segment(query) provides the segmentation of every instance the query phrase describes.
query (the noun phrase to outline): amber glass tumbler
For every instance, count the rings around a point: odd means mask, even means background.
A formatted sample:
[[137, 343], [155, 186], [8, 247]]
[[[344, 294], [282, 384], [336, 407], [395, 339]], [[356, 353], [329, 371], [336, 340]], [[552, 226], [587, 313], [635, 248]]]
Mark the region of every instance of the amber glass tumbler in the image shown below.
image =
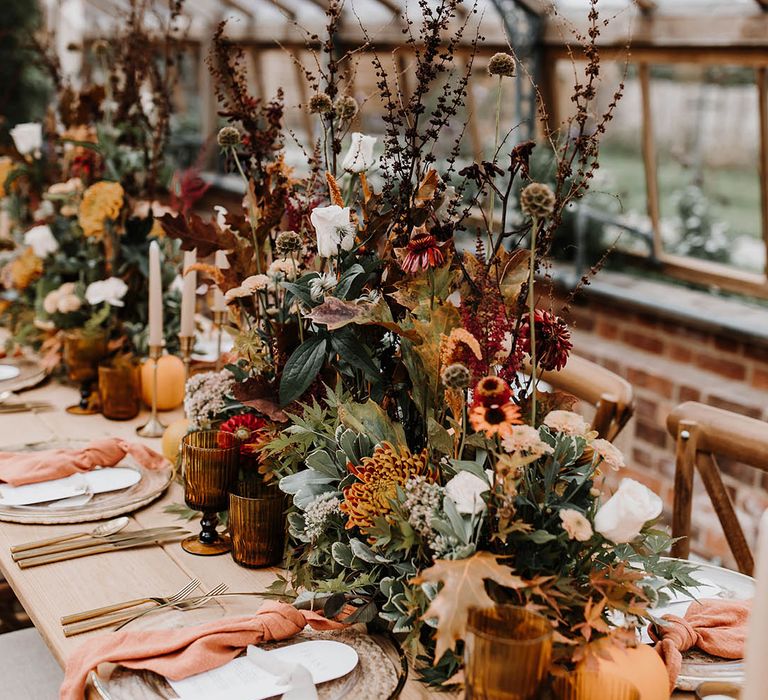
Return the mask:
[[232, 541], [232, 556], [235, 562], [246, 567], [260, 567], [274, 565], [282, 560], [284, 549], [286, 525], [285, 511], [286, 503], [283, 492], [275, 485], [265, 485], [261, 479], [253, 478], [238, 483], [229, 495], [229, 531]]
[[182, 542], [182, 547], [189, 553], [200, 555], [214, 555], [226, 553], [232, 548], [229, 537], [219, 534], [216, 529], [218, 521], [217, 512], [227, 509], [228, 503], [228, 492], [238, 477], [240, 443], [233, 434], [214, 430], [191, 432], [182, 438], [181, 445], [182, 466], [185, 490], [185, 502], [191, 509], [203, 511], [200, 534], [186, 539]]
[[137, 416], [141, 407], [141, 389], [140, 368], [138, 363], [131, 362], [117, 365], [100, 365], [98, 371], [98, 383], [102, 414], [110, 420], [128, 420]]
[[473, 700], [533, 700], [539, 697], [549, 670], [552, 652], [552, 629], [547, 620], [537, 613], [515, 606], [502, 605], [487, 609], [471, 609], [469, 613], [465, 643], [466, 698]]

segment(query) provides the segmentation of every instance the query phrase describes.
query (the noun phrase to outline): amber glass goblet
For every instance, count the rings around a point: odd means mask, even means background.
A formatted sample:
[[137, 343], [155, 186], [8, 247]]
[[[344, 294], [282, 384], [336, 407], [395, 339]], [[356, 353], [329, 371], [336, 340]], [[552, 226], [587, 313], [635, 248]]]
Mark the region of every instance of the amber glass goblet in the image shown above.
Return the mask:
[[229, 536], [219, 534], [216, 529], [218, 522], [217, 512], [227, 509], [228, 501], [228, 492], [238, 478], [240, 442], [233, 434], [214, 430], [191, 432], [181, 440], [182, 469], [184, 478], [185, 494], [185, 502], [192, 509], [202, 511], [201, 532], [182, 541], [182, 548], [189, 553], [205, 556], [224, 554], [232, 548]]
[[617, 675], [588, 670], [579, 670], [552, 679], [552, 690], [556, 700], [640, 700], [640, 693], [636, 686], [626, 679]]
[[63, 357], [68, 373], [68, 378], [72, 381], [80, 384], [80, 400], [78, 404], [68, 407], [66, 412], [82, 415], [91, 415], [100, 412], [91, 399], [91, 391], [93, 383], [96, 378], [100, 361], [106, 357], [108, 350], [108, 333], [102, 329], [91, 331], [83, 329], [73, 329], [64, 332], [63, 351]]
[[501, 605], [488, 609], [470, 609], [465, 644], [466, 699], [471, 700], [532, 700], [539, 698], [549, 669], [552, 651], [552, 629], [547, 620], [537, 613], [516, 606]]
[[136, 361], [127, 361], [119, 364], [101, 364], [98, 369], [98, 385], [101, 402], [101, 412], [108, 420], [130, 420], [139, 414], [142, 400], [141, 395], [141, 388], [140, 367]]
[[283, 493], [276, 484], [264, 484], [260, 478], [252, 478], [238, 483], [229, 495], [229, 514], [228, 527], [232, 542], [232, 556], [235, 562], [244, 567], [258, 567], [274, 565], [281, 561], [284, 550], [286, 521], [285, 514], [286, 503]]

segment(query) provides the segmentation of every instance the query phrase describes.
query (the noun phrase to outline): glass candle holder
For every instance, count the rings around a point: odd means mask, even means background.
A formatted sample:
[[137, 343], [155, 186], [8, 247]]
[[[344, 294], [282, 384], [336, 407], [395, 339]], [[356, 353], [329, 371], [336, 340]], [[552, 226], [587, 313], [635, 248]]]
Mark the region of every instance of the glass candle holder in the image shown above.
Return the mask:
[[552, 629], [546, 618], [534, 612], [506, 604], [487, 609], [473, 609], [469, 611], [465, 647], [466, 699], [471, 700], [533, 700], [539, 696], [550, 666], [552, 651]]
[[101, 399], [101, 406], [102, 414], [107, 418], [113, 420], [129, 420], [137, 416], [140, 411], [142, 401], [141, 394], [140, 366], [135, 362], [125, 362], [118, 365], [100, 365], [98, 371], [98, 386]]
[[232, 556], [235, 562], [244, 567], [260, 567], [278, 564], [282, 559], [284, 550], [286, 521], [285, 514], [286, 504], [283, 492], [275, 485], [264, 484], [260, 478], [251, 478], [238, 483], [229, 496], [229, 512], [228, 527], [232, 542]]
[[73, 329], [64, 332], [63, 349], [63, 359], [67, 368], [68, 378], [72, 381], [80, 384], [80, 400], [78, 404], [66, 408], [67, 412], [75, 414], [86, 415], [95, 414], [99, 412], [98, 408], [91, 399], [91, 391], [92, 383], [97, 377], [99, 363], [108, 353], [108, 333], [102, 329], [87, 331], [83, 329]]
[[580, 670], [570, 673], [566, 676], [557, 676], [552, 679], [552, 690], [556, 700], [640, 700], [640, 693], [636, 686], [626, 679], [614, 674], [608, 674], [597, 671]]
[[231, 549], [230, 537], [217, 533], [216, 526], [218, 522], [217, 512], [226, 509], [228, 504], [228, 492], [238, 477], [240, 443], [233, 434], [214, 430], [194, 432], [186, 435], [181, 440], [181, 451], [185, 501], [190, 508], [202, 511], [201, 530], [199, 535], [190, 537], [182, 541], [182, 548], [189, 553], [206, 556], [224, 554]]

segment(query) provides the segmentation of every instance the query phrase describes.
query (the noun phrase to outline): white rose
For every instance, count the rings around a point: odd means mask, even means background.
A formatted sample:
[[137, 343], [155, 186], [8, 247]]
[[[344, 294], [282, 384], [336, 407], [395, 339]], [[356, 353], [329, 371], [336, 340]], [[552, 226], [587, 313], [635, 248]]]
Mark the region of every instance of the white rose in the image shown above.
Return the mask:
[[85, 294], [86, 300], [93, 306], [105, 302], [113, 306], [123, 306], [124, 302], [122, 300], [128, 290], [128, 286], [121, 278], [111, 277], [110, 278], [91, 283], [87, 288]]
[[368, 136], [358, 132], [354, 132], [351, 136], [351, 143], [349, 149], [342, 162], [343, 169], [349, 172], [358, 173], [368, 170], [374, 164], [374, 146], [377, 140], [376, 137]]
[[17, 150], [22, 155], [31, 154], [41, 149], [42, 145], [42, 125], [39, 123], [23, 123], [17, 125], [9, 131]]
[[617, 544], [628, 543], [637, 537], [645, 523], [659, 517], [663, 509], [663, 504], [659, 496], [642, 484], [634, 480], [625, 477], [614, 494], [598, 511], [594, 520], [594, 529], [606, 538]]
[[323, 257], [328, 258], [339, 254], [339, 249], [346, 251], [353, 249], [355, 234], [354, 226], [350, 220], [350, 208], [333, 205], [326, 207], [317, 207], [312, 210], [310, 217], [311, 222], [317, 234], [317, 242], [318, 254]]
[[484, 480], [468, 471], [461, 471], [445, 484], [445, 491], [448, 496], [455, 504], [458, 512], [464, 514], [476, 514], [481, 512], [487, 507], [482, 498], [482, 494], [490, 490], [490, 479], [493, 473], [487, 470], [489, 481]]
[[49, 226], [45, 225], [38, 225], [28, 230], [24, 235], [24, 243], [32, 248], [36, 256], [40, 258], [44, 258], [49, 254], [58, 250], [59, 245]]

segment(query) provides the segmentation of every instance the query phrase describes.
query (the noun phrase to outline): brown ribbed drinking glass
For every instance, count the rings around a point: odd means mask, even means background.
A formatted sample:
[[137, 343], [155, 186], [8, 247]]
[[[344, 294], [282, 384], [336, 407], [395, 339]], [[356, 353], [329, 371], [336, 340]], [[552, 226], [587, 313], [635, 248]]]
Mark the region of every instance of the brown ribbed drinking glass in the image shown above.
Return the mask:
[[213, 430], [195, 432], [185, 435], [181, 442], [182, 469], [184, 478], [185, 494], [185, 502], [191, 509], [203, 511], [200, 535], [190, 537], [182, 541], [182, 548], [189, 553], [205, 556], [223, 554], [231, 550], [231, 542], [229, 537], [218, 533], [216, 529], [218, 521], [217, 512], [224, 510], [228, 507], [228, 492], [238, 477], [240, 443], [234, 434]]
[[549, 670], [552, 651], [552, 629], [547, 620], [537, 613], [515, 606], [502, 605], [487, 609], [471, 609], [469, 613], [465, 643], [466, 700], [532, 700], [538, 698]]
[[229, 530], [232, 541], [232, 556], [235, 562], [246, 567], [258, 567], [274, 565], [281, 561], [284, 550], [286, 521], [285, 516], [286, 503], [283, 492], [275, 485], [264, 484], [260, 479], [256, 478], [239, 482], [229, 495]]

